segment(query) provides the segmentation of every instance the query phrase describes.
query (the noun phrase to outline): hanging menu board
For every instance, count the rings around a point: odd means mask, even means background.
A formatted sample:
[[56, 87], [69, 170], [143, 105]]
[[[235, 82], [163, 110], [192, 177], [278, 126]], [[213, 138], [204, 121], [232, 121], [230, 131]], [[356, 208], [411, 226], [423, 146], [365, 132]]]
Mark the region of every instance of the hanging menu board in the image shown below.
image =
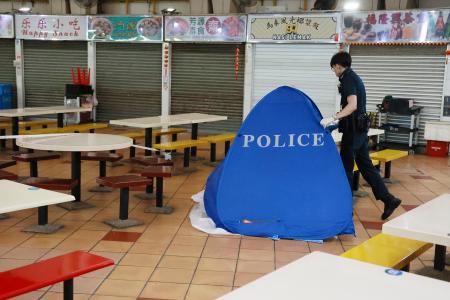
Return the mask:
[[165, 41], [198, 41], [211, 42], [215, 41], [220, 42], [244, 42], [246, 38], [246, 26], [247, 16], [170, 16], [165, 18]]
[[341, 39], [347, 43], [358, 42], [380, 43], [391, 42], [435, 42], [450, 41], [450, 10], [438, 10], [436, 11], [380, 11], [364, 12], [346, 13], [342, 15], [343, 20], [341, 31]]
[[15, 15], [16, 38], [21, 39], [46, 40], [86, 40], [87, 36], [87, 24], [88, 16], [61, 16], [39, 15]]
[[308, 14], [306, 15], [249, 15], [248, 36], [247, 38], [248, 42], [266, 42], [287, 43], [310, 42], [337, 42], [339, 34], [338, 19], [338, 14]]
[[103, 41], [118, 41], [141, 42], [162, 42], [162, 23], [163, 21], [161, 16], [150, 17], [150, 16], [94, 16], [89, 17], [88, 36], [88, 40]]
[[0, 38], [14, 38], [14, 22], [13, 17], [12, 15], [0, 14]]

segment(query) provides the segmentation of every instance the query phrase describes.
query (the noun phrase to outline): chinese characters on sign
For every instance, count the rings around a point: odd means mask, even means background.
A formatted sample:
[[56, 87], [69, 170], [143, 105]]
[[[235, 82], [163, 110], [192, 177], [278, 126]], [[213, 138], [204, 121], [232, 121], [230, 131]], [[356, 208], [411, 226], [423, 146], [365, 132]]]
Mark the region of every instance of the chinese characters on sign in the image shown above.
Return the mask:
[[13, 38], [14, 36], [14, 27], [13, 16], [11, 15], [1, 15], [0, 13], [0, 38]]
[[268, 42], [266, 41], [283, 42], [308, 41], [337, 42], [338, 34], [337, 15], [332, 14], [328, 15], [276, 15], [272, 16], [262, 15], [249, 15], [249, 24], [250, 28], [248, 38], [248, 42]]
[[90, 17], [89, 19], [88, 40], [106, 41], [151, 41], [158, 42], [162, 41], [162, 17], [132, 16], [109, 16], [107, 17]]
[[16, 33], [16, 37], [20, 39], [60, 40], [86, 40], [87, 34], [86, 27], [87, 29], [87, 16], [55, 16], [33, 15], [16, 15], [15, 21]]
[[439, 11], [382, 11], [359, 13], [343, 14], [343, 26], [341, 32], [341, 38], [346, 42], [423, 42], [450, 41], [450, 10], [443, 10]]
[[246, 23], [246, 16], [171, 16], [166, 17], [165, 28], [165, 41], [204, 41], [245, 42]]

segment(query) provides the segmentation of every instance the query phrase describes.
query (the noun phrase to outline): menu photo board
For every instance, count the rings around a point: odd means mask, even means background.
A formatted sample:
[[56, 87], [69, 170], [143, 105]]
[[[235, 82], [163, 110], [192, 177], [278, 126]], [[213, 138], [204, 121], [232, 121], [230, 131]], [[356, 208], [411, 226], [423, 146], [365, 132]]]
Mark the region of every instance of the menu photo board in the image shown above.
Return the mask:
[[229, 16], [169, 16], [165, 18], [165, 41], [183, 41], [226, 42], [244, 42], [246, 38], [246, 27], [247, 17], [242, 15], [233, 15]]
[[0, 14], [0, 38], [14, 38], [14, 22], [13, 15], [5, 14]]
[[46, 40], [86, 40], [87, 36], [87, 16], [67, 16], [45, 15], [15, 15], [16, 38], [21, 39]]
[[308, 14], [302, 15], [249, 15], [249, 20], [247, 42], [263, 42], [286, 43], [311, 42], [317, 42], [334, 43], [338, 42], [339, 33], [339, 25], [338, 27], [339, 18], [337, 14]]
[[417, 42], [421, 43], [426, 42], [441, 42], [450, 41], [450, 10], [439, 10], [435, 11], [380, 11], [364, 12], [346, 13], [342, 15], [343, 19], [341, 33], [341, 39], [345, 42], [349, 43], [362, 42], [368, 43]]
[[162, 26], [163, 20], [161, 16], [92, 16], [89, 17], [88, 34], [88, 39], [98, 41], [117, 41], [140, 42], [162, 42]]

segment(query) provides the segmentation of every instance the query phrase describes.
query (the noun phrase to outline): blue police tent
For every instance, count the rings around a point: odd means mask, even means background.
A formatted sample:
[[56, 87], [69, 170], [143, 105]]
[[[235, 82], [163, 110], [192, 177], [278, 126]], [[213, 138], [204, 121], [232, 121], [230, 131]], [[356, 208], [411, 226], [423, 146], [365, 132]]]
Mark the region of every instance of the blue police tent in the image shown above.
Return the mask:
[[283, 85], [267, 95], [253, 108], [239, 130], [226, 158], [208, 178], [205, 190], [204, 199], [206, 213], [215, 223], [217, 227], [222, 228], [230, 232], [253, 236], [286, 238], [308, 240], [321, 240], [341, 234], [354, 234], [354, 227], [352, 219], [352, 194], [335, 144], [330, 133], [320, 125], [321, 113], [311, 99], [304, 92]]

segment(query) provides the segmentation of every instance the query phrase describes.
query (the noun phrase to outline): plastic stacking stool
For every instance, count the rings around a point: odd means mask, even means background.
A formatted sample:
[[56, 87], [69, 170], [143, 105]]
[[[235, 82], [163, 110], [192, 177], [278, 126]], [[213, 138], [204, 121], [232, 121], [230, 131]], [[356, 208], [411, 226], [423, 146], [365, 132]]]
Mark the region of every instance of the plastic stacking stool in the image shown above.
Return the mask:
[[[101, 152], [86, 152], [88, 153], [83, 153], [81, 156], [81, 160], [95, 161], [99, 161], [99, 177], [106, 177], [106, 162], [110, 162], [112, 163], [120, 161], [123, 157], [123, 155], [117, 153]], [[101, 185], [89, 189], [90, 192], [111, 192], [112, 188]]]
[[114, 176], [98, 178], [97, 181], [98, 184], [113, 188], [120, 188], [120, 198], [119, 219], [106, 220], [105, 223], [115, 228], [126, 228], [135, 226], [143, 224], [143, 222], [138, 220], [128, 219], [129, 193], [130, 187], [140, 186], [144, 186], [148, 184], [149, 180], [144, 177], [136, 175], [122, 175], [120, 176]]
[[[152, 166], [173, 166], [173, 161], [167, 160], [165, 158], [161, 157], [140, 157], [138, 158], [134, 158], [130, 160], [130, 161], [134, 167], [136, 165], [145, 167]], [[153, 177], [151, 176], [144, 176], [152, 179], [151, 183], [146, 186], [146, 190], [145, 193], [137, 194], [135, 196], [143, 200], [151, 200], [155, 198], [153, 192]], [[143, 168], [141, 168], [136, 168], [136, 170], [139, 170]], [[130, 172], [133, 173], [138, 173], [139, 175], [139, 172]]]
[[173, 212], [173, 207], [163, 206], [163, 177], [171, 177], [172, 173], [172, 166], [148, 166], [144, 168], [137, 168], [132, 170], [131, 173], [137, 173], [148, 178], [152, 178], [152, 179], [156, 177], [156, 206], [154, 207], [152, 206], [147, 208], [145, 211], [146, 212], [152, 213], [169, 214]]

